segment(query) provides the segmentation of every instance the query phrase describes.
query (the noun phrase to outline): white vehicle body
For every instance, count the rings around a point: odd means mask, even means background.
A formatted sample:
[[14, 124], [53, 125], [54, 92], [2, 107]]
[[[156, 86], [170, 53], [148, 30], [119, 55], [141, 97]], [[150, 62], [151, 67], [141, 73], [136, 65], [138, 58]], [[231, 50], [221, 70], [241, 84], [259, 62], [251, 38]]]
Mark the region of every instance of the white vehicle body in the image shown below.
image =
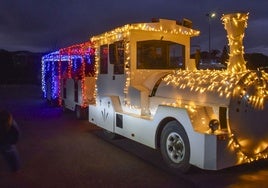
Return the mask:
[[[92, 77], [85, 77], [82, 82], [82, 80], [80, 79], [76, 80], [72, 78], [67, 78], [62, 80], [62, 87], [61, 92], [62, 90], [62, 95], [61, 100], [62, 98], [62, 107], [72, 111], [75, 111], [78, 119], [82, 118], [82, 116], [87, 115], [83, 113], [87, 113], [87, 108], [89, 104], [94, 103], [95, 103], [94, 99], [95, 81], [95, 77], [90, 76]], [[83, 89], [83, 88], [87, 88], [88, 89]]]

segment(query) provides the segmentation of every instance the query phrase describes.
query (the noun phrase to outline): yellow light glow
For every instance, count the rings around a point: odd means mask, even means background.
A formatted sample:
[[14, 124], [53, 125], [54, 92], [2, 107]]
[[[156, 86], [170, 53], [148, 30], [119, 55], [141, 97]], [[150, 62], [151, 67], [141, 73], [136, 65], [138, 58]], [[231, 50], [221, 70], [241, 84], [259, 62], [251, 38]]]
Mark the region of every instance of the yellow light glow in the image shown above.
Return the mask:
[[172, 84], [182, 89], [188, 88], [193, 91], [203, 93], [209, 91], [215, 92], [224, 97], [228, 98], [232, 92], [232, 91], [237, 83], [244, 73], [237, 74], [231, 73], [233, 72], [214, 70], [201, 70], [191, 71], [183, 70], [179, 70], [177, 71], [172, 72], [174, 73], [168, 75], [163, 79], [166, 83], [167, 85]]
[[[177, 24], [177, 29], [164, 30], [162, 25], [158, 23], [157, 24], [149, 23], [142, 23], [140, 24], [128, 24], [105, 33], [98, 36], [93, 36], [90, 40], [94, 43], [94, 47], [96, 48], [95, 62], [96, 78], [96, 80], [98, 76], [98, 72], [97, 72], [99, 64], [99, 53], [97, 50], [100, 46], [104, 44], [108, 44], [112, 43], [116, 41], [122, 40], [124, 41], [125, 51], [124, 50], [125, 56], [125, 61], [124, 68], [126, 76], [127, 76], [124, 89], [124, 103], [125, 105], [130, 103], [129, 99], [128, 98], [128, 89], [130, 85], [130, 52], [129, 39], [130, 31], [133, 30], [149, 31], [154, 32], [161, 32], [167, 34], [178, 34], [190, 36], [197, 36], [201, 33], [198, 31], [178, 25]], [[95, 86], [95, 98], [97, 95], [97, 86]]]
[[237, 140], [233, 134], [232, 134], [229, 141], [228, 146], [229, 147], [231, 151], [236, 151], [236, 152], [238, 159], [237, 164], [241, 164], [246, 162], [249, 163], [250, 163], [257, 160], [263, 159], [267, 159], [268, 155], [268, 147], [267, 143], [262, 143], [260, 147], [255, 150], [254, 154], [250, 155], [246, 154], [242, 151], [242, 148], [240, 144]]
[[243, 56], [244, 52], [243, 40], [244, 36], [244, 31], [247, 26], [248, 14], [249, 13], [245, 14], [238, 13], [236, 14], [231, 14], [223, 15], [222, 20], [223, 23], [228, 35], [227, 36], [228, 42], [230, 49], [229, 60], [226, 65], [228, 65], [227, 70], [234, 72], [242, 72], [246, 70], [246, 63]]

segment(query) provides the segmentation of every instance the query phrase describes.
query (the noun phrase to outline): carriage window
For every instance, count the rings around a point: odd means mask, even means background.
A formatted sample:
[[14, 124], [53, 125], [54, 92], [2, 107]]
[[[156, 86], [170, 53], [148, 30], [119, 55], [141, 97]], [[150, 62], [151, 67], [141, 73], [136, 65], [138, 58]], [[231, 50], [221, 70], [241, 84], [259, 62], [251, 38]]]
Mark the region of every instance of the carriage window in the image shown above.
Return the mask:
[[137, 42], [137, 68], [140, 69], [173, 69], [184, 68], [185, 56], [185, 46], [172, 42], [168, 41], [156, 40], [151, 40], [147, 41], [141, 41]]
[[94, 76], [95, 62], [95, 56], [91, 54], [90, 55], [86, 55], [84, 58], [85, 68], [85, 75], [88, 76]]
[[114, 74], [124, 74], [124, 45], [123, 41], [119, 41], [109, 45], [109, 58], [110, 64], [113, 64], [114, 66]]
[[108, 72], [108, 45], [104, 45], [100, 46], [100, 74], [107, 74]]

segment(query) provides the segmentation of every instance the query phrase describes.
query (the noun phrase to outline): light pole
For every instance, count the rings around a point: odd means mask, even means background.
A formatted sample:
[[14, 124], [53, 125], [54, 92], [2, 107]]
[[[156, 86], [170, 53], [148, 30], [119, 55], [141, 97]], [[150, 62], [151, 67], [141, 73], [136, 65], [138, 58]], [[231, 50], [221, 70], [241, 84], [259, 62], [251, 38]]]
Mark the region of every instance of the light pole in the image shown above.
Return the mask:
[[214, 12], [210, 12], [212, 13], [207, 13], [206, 16], [208, 17], [209, 31], [209, 46], [208, 50], [209, 56], [209, 62], [210, 60], [211, 46], [211, 19], [212, 19], [216, 17], [216, 13]]

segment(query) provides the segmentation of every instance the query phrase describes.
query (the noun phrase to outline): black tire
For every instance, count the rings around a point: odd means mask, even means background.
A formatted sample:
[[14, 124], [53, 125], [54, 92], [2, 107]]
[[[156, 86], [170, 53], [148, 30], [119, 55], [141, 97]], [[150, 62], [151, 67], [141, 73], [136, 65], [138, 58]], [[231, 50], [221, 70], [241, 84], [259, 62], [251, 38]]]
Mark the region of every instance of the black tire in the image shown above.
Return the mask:
[[109, 131], [105, 129], [103, 129], [103, 132], [104, 136], [110, 140], [113, 140], [118, 138], [118, 135], [115, 133]]
[[84, 120], [87, 119], [88, 115], [88, 108], [82, 108], [81, 106], [77, 105], [75, 108], [75, 110], [76, 118], [80, 120]]
[[52, 101], [50, 99], [46, 99], [48, 105], [51, 106], [52, 106]]
[[75, 114], [77, 119], [81, 119], [81, 107], [80, 106], [76, 106], [75, 109]]
[[171, 121], [166, 124], [161, 134], [160, 146], [161, 152], [163, 159], [167, 165], [172, 171], [181, 173], [185, 173], [189, 170], [190, 166], [191, 166], [189, 162], [190, 156], [190, 146], [188, 137], [183, 127], [176, 121]]
[[66, 113], [67, 111], [67, 107], [66, 109], [65, 103], [66, 102], [62, 101], [62, 107], [61, 105], [62, 111], [62, 112]]

